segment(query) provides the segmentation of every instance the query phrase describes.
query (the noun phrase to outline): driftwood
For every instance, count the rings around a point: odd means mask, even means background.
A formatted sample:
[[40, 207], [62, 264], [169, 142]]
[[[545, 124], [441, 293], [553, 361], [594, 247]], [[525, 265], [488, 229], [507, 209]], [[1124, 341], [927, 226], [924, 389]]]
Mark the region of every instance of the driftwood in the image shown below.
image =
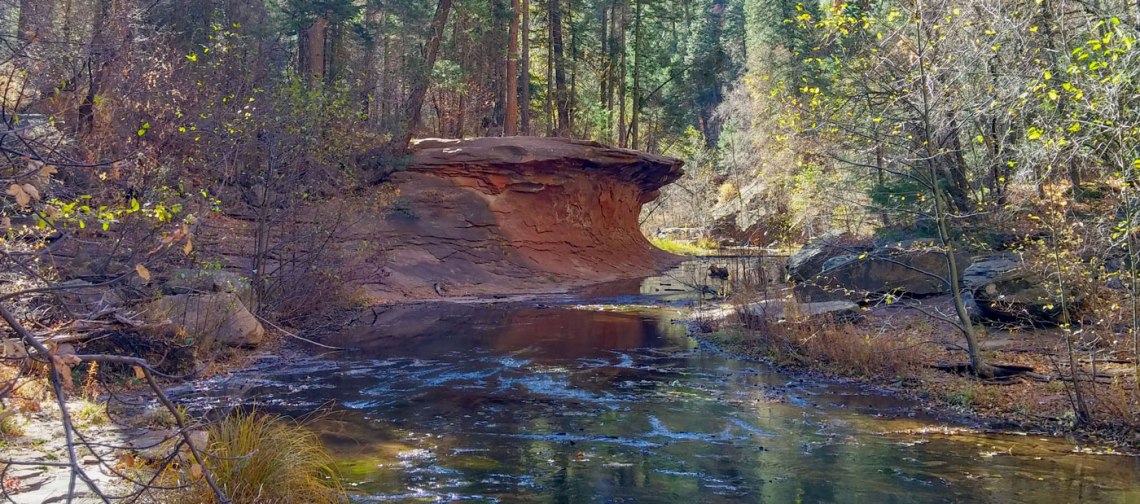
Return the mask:
[[[152, 488], [160, 488], [157, 484], [158, 473], [145, 482], [115, 468], [115, 462], [96, 453], [91, 442], [74, 426], [66, 400], [65, 388], [69, 385], [64, 379], [70, 367], [81, 362], [95, 362], [103, 364], [117, 364], [133, 367], [138, 376], [143, 379], [160, 404], [174, 417], [177, 427], [166, 440], [174, 444], [176, 454], [185, 446], [196, 461], [204, 461], [206, 452], [195, 444], [193, 437], [195, 431], [180, 409], [171, 401], [157, 381], [156, 376], [178, 378], [160, 372], [144, 359], [126, 356], [97, 354], [79, 355], [70, 353], [57, 355], [20, 323], [4, 305], [0, 302], [0, 317], [16, 334], [27, 350], [27, 358], [47, 364], [51, 386], [60, 411], [67, 451], [67, 460], [59, 462], [23, 461], [5, 458], [0, 460], [0, 480], [4, 478], [10, 467], [25, 465], [45, 465], [69, 468], [70, 472], [67, 503], [75, 497], [77, 484], [83, 483], [100, 500], [108, 503], [118, 499], [134, 500]], [[127, 482], [141, 486], [139, 490], [121, 496], [107, 495], [89, 475], [84, 467], [89, 464], [79, 456], [81, 446], [93, 453], [100, 469], [113, 474]], [[227, 504], [232, 502], [217, 484], [212, 474], [206, 466], [199, 464], [202, 477], [220, 503]], [[10, 500], [7, 486], [0, 488], [0, 495]]]

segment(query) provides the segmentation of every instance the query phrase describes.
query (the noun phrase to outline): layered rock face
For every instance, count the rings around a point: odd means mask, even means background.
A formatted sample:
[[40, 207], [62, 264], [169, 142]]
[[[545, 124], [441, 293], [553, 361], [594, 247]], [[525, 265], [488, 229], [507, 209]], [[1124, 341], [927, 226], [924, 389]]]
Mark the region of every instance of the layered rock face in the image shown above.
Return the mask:
[[653, 274], [677, 261], [676, 257], [654, 248], [640, 232], [638, 219], [642, 205], [658, 197], [658, 189], [682, 176], [681, 161], [579, 140], [529, 137], [511, 137], [464, 140], [421, 140], [412, 146], [414, 158], [406, 170], [390, 177], [400, 194], [387, 218], [355, 227], [354, 240], [383, 239], [392, 244], [382, 275], [363, 284], [377, 298], [398, 299], [552, 289], [566, 281], [602, 281]]

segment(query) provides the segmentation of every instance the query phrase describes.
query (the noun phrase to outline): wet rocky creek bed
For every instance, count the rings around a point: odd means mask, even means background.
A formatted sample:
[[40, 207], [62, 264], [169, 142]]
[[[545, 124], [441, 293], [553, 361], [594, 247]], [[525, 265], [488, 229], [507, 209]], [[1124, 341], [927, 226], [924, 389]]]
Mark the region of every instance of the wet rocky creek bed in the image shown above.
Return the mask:
[[[324, 340], [353, 350], [299, 358], [268, 357], [244, 371], [174, 391], [180, 401], [200, 410], [238, 404], [309, 419], [337, 459], [341, 471], [357, 502], [879, 502], [1089, 502], [1140, 503], [1140, 459], [1126, 455], [1081, 453], [1073, 440], [1025, 433], [986, 434], [967, 421], [926, 412], [919, 404], [864, 387], [782, 373], [763, 364], [709, 351], [690, 337], [686, 325], [675, 323], [695, 301], [690, 284], [675, 274], [642, 282], [613, 284], [570, 296], [497, 303], [437, 303], [389, 308], [370, 315], [370, 322]], [[690, 263], [686, 274], [703, 271]]]

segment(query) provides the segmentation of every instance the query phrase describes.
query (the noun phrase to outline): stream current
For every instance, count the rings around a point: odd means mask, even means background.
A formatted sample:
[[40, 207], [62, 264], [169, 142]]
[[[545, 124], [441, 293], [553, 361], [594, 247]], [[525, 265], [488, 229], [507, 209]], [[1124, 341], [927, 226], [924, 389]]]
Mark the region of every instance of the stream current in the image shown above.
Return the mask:
[[764, 364], [701, 350], [684, 326], [673, 322], [697, 298], [680, 275], [699, 275], [705, 266], [691, 263], [663, 277], [600, 287], [575, 297], [516, 303], [439, 303], [401, 307], [400, 327], [365, 324], [326, 341], [355, 350], [299, 359], [265, 358], [246, 371], [200, 384], [196, 390], [176, 391], [182, 402], [202, 408], [242, 404], [297, 417], [322, 409], [309, 423], [327, 443], [356, 502], [609, 502], [900, 503], [923, 502], [1075, 502], [1140, 503], [1140, 459], [1121, 455], [1080, 453], [1072, 440], [1028, 434], [984, 435], [965, 423], [928, 414], [916, 403], [866, 388], [779, 372]]

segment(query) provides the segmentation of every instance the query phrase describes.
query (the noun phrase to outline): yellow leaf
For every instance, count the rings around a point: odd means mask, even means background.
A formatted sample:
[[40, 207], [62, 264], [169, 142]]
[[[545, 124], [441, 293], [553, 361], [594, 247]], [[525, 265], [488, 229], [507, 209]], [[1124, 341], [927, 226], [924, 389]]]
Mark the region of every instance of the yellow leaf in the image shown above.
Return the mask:
[[182, 251], [185, 255], [189, 255], [192, 251], [193, 250], [192, 241], [188, 238]]
[[142, 367], [135, 365], [136, 366], [132, 366], [135, 374], [135, 377], [140, 380], [144, 380], [146, 376], [144, 371]]
[[136, 265], [135, 269], [139, 276], [145, 280], [149, 281], [151, 277], [149, 270], [141, 263]]

